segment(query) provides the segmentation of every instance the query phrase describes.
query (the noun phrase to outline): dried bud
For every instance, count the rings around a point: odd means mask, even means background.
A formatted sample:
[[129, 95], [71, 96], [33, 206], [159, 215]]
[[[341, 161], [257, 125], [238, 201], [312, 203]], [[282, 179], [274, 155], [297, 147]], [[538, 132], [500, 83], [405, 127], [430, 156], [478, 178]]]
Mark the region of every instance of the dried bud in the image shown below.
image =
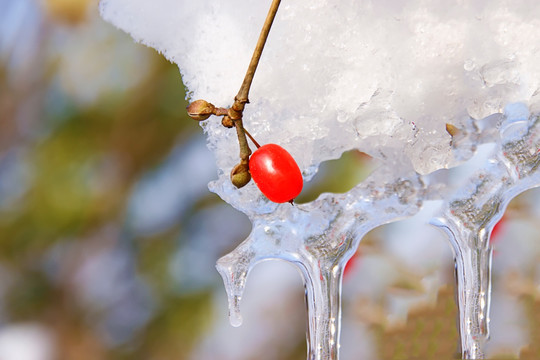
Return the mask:
[[232, 119], [228, 116], [224, 116], [222, 120], [222, 125], [225, 127], [230, 128], [234, 127], [234, 123]]
[[190, 117], [195, 120], [200, 121], [208, 119], [215, 111], [215, 106], [212, 104], [204, 100], [196, 100], [190, 104], [187, 108], [187, 112]]
[[451, 124], [447, 123], [446, 126], [446, 131], [453, 137], [459, 134], [460, 133], [460, 129], [455, 126]]
[[249, 171], [249, 166], [246, 164], [242, 163], [238, 164], [232, 169], [231, 174], [231, 181], [235, 187], [240, 188], [241, 188], [248, 184], [251, 179], [251, 175]]

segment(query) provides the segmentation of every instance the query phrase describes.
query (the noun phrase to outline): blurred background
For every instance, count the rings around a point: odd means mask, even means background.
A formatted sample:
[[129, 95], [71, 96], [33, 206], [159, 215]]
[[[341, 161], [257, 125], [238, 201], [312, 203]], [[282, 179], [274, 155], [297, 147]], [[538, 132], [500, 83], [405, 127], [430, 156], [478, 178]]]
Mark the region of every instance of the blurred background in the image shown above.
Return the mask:
[[[96, 0], [0, 0], [0, 360], [78, 360], [121, 359], [168, 360], [243, 359], [294, 360], [306, 358], [305, 332], [306, 318], [301, 277], [291, 265], [270, 261], [257, 266], [250, 277], [242, 305], [244, 325], [235, 329], [228, 324], [225, 290], [214, 265], [217, 259], [240, 243], [251, 231], [248, 219], [208, 191], [207, 184], [217, 176], [213, 156], [206, 147], [201, 128], [185, 115], [186, 93], [178, 68], [151, 49], [134, 43], [130, 37], [100, 19]], [[411, 219], [374, 230], [365, 238], [345, 274], [343, 304], [342, 359], [437, 359], [455, 357], [457, 349], [452, 253], [442, 233], [425, 224], [440, 204], [429, 201], [422, 212]], [[493, 281], [492, 338], [487, 351], [491, 357], [540, 359], [540, 246], [539, 241], [540, 193], [532, 190], [513, 202], [492, 238], [495, 249]], [[341, 159], [325, 163], [298, 202], [311, 201], [322, 192], [345, 192], [367, 176], [372, 166], [367, 156], [349, 151]]]

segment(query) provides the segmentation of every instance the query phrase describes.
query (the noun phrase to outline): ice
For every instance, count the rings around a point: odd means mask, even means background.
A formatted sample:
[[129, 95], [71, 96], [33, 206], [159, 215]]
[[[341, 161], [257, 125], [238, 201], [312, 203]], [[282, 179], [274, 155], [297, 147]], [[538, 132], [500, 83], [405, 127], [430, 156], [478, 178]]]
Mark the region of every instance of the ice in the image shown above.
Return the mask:
[[[229, 172], [239, 159], [235, 132], [223, 128], [215, 117], [201, 123], [217, 161], [218, 177], [209, 188], [234, 207], [247, 214], [254, 225], [251, 234], [238, 248], [218, 261], [218, 269], [225, 280], [233, 326], [241, 323], [240, 302], [249, 272], [258, 261], [275, 257], [297, 265], [305, 282], [309, 314], [308, 359], [337, 359], [339, 352], [341, 271], [365, 233], [377, 226], [418, 213], [424, 201], [438, 199], [445, 203], [434, 223], [446, 231], [456, 256], [463, 356], [481, 358], [488, 333], [491, 257], [489, 234], [512, 197], [539, 184], [538, 159], [538, 114], [540, 110], [540, 2], [529, 0], [509, 1], [408, 1], [301, 0], [282, 2], [259, 66], [244, 115], [244, 125], [260, 143], [278, 143], [294, 155], [307, 181], [313, 177], [322, 161], [338, 158], [344, 152], [355, 148], [376, 158], [380, 167], [368, 179], [343, 195], [325, 194], [308, 205], [271, 204], [252, 183], [238, 190], [229, 181]], [[239, 88], [270, 2], [252, 1], [102, 0], [100, 6], [102, 16], [146, 45], [151, 46], [178, 65], [191, 100], [202, 98], [219, 106], [230, 106]], [[469, 168], [466, 177], [455, 183], [445, 169], [458, 166], [472, 157], [479, 147], [491, 154], [476, 162], [479, 172]]]
[[538, 115], [530, 115], [525, 105], [517, 103], [506, 106], [500, 129], [500, 138], [490, 157], [486, 160], [480, 170], [470, 177], [464, 185], [446, 199], [447, 204], [441, 211], [440, 215], [431, 222], [445, 231], [450, 239], [455, 255], [458, 291], [458, 305], [460, 313], [460, 323], [461, 345], [463, 357], [467, 359], [479, 359], [484, 357], [484, 346], [489, 336], [489, 310], [490, 304], [492, 247], [489, 242], [491, 230], [503, 215], [508, 203], [521, 192], [540, 185], [540, 120]]
[[[325, 194], [310, 204], [292, 206], [288, 204], [279, 205], [274, 212], [259, 217], [253, 221], [253, 229], [249, 237], [232, 252], [219, 260], [217, 267], [224, 280], [228, 294], [231, 324], [238, 327], [241, 323], [239, 307], [249, 271], [260, 261], [268, 259], [283, 259], [297, 266], [303, 278], [306, 289], [309, 323], [309, 359], [337, 359], [339, 348], [341, 278], [344, 266], [356, 250], [360, 241], [367, 232], [382, 224], [412, 215], [419, 210], [425, 186], [414, 172], [407, 178], [400, 178], [392, 183], [386, 183], [379, 180], [389, 175], [379, 171], [347, 193], [339, 195]], [[374, 207], [380, 211], [373, 211]]]

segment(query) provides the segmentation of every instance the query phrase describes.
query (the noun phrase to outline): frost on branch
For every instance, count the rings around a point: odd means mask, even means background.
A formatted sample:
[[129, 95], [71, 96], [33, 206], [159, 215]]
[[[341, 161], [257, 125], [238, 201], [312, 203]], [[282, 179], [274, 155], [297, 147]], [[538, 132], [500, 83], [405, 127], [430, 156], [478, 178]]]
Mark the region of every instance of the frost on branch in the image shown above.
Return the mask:
[[[377, 225], [415, 214], [426, 196], [445, 198], [448, 203], [439, 220], [453, 241], [457, 261], [469, 254], [479, 266], [470, 270], [489, 279], [489, 257], [487, 242], [491, 228], [509, 199], [525, 189], [537, 185], [536, 120], [515, 121], [519, 108], [535, 114], [540, 110], [540, 3], [522, 0], [513, 2], [468, 0], [457, 3], [415, 1], [283, 0], [256, 74], [243, 123], [261, 144], [276, 143], [290, 151], [309, 181], [322, 161], [338, 158], [345, 150], [358, 149], [379, 160], [380, 169], [345, 195], [324, 195], [310, 204], [300, 206], [278, 205], [267, 201], [253, 183], [239, 190], [229, 182], [228, 174], [237, 161], [238, 146], [233, 133], [211, 119], [202, 122], [209, 148], [216, 154], [219, 175], [209, 188], [250, 217], [254, 227], [250, 237], [233, 252], [220, 260], [218, 266], [228, 287], [233, 322], [239, 323], [237, 308], [249, 269], [260, 259], [278, 257], [298, 264], [305, 278], [309, 301], [312, 354], [323, 354], [323, 358], [337, 358], [341, 267], [366, 232]], [[230, 106], [246, 69], [269, 3], [262, 1], [101, 0], [102, 16], [146, 45], [152, 46], [178, 65], [191, 99], [207, 99], [218, 106]], [[497, 143], [495, 153], [482, 170], [453, 195], [447, 195], [455, 187], [436, 171], [458, 165], [472, 156], [479, 143]], [[460, 289], [470, 289], [475, 311], [472, 315], [460, 314], [472, 321], [469, 335], [484, 337], [489, 298], [489, 280], [471, 283], [468, 274], [461, 278]], [[465, 338], [463, 347], [481, 347], [481, 341], [468, 346]], [[481, 349], [467, 351], [474, 356], [481, 356]], [[520, 102], [509, 109], [503, 114], [506, 105]], [[471, 300], [463, 299], [462, 310]]]

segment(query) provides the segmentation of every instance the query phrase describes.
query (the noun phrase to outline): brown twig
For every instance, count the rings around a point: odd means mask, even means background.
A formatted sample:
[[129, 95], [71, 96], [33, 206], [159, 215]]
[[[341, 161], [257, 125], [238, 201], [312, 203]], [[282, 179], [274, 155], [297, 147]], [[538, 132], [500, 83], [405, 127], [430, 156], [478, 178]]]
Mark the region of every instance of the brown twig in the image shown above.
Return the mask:
[[244, 186], [249, 182], [251, 177], [249, 171], [249, 158], [252, 153], [247, 140], [246, 134], [259, 149], [260, 146], [248, 132], [244, 129], [242, 120], [245, 104], [250, 103], [248, 98], [251, 85], [273, 22], [277, 13], [281, 0], [273, 0], [258, 40], [241, 87], [234, 100], [233, 105], [229, 108], [217, 108], [212, 104], [204, 100], [197, 100], [191, 103], [187, 109], [188, 115], [195, 120], [200, 121], [206, 120], [212, 115], [223, 116], [222, 122], [223, 126], [230, 128], [234, 126], [236, 128], [240, 151], [240, 163], [235, 166], [231, 172], [231, 180], [234, 185], [239, 188]]
[[[281, 0], [273, 0], [258, 40], [253, 54], [241, 87], [237, 95], [236, 95], [234, 103], [228, 112], [229, 117], [233, 120], [236, 128], [240, 147], [240, 157], [242, 162], [248, 163], [251, 152], [246, 137], [246, 132], [243, 126], [242, 119], [245, 104], [249, 103], [248, 97], [253, 78], [255, 73], [272, 25], [279, 7]], [[254, 139], [250, 136], [252, 140]]]
[[244, 128], [244, 131], [245, 133], [250, 139], [257, 148], [260, 148], [261, 146], [259, 144], [248, 131]]
[[252, 81], [261, 56], [272, 25], [280, 4], [280, 0], [273, 0], [259, 37], [257, 44], [241, 87], [235, 99], [235, 103], [238, 102], [243, 104], [248, 103], [248, 96]]

